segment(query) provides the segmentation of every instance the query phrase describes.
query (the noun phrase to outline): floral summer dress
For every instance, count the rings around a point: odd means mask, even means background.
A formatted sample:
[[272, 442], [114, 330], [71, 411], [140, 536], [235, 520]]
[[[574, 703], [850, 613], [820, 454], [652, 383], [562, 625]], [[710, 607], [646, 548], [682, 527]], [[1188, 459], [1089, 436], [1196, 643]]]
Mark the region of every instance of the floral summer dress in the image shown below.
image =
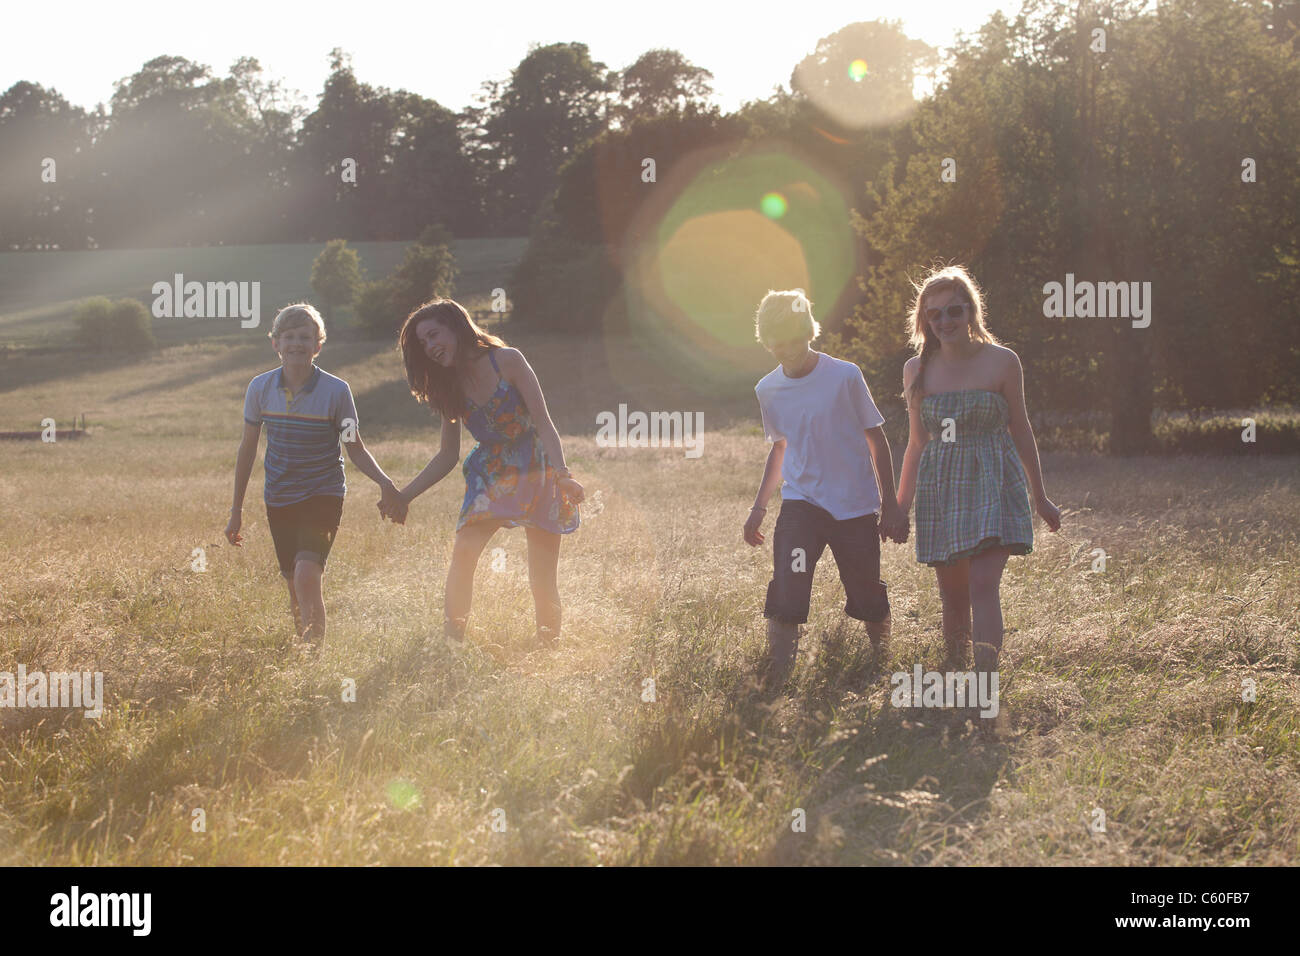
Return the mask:
[[483, 520], [505, 520], [505, 527], [528, 526], [563, 534], [576, 530], [579, 525], [578, 507], [558, 493], [556, 470], [547, 462], [539, 436], [518, 390], [501, 377], [493, 349], [488, 356], [499, 377], [497, 389], [482, 407], [467, 399], [466, 425], [477, 443], [463, 464], [466, 492], [457, 528]]
[[[1027, 554], [1032, 550], [1033, 532], [1026, 477], [1008, 429], [1009, 412], [1006, 400], [998, 393], [980, 389], [941, 392], [922, 398], [922, 422], [931, 436], [922, 453], [918, 471], [916, 495], [916, 537], [917, 561], [932, 565], [950, 564], [996, 546], [1007, 546], [1012, 554]], [[953, 421], [947, 432], [955, 440], [943, 441], [946, 418]]]

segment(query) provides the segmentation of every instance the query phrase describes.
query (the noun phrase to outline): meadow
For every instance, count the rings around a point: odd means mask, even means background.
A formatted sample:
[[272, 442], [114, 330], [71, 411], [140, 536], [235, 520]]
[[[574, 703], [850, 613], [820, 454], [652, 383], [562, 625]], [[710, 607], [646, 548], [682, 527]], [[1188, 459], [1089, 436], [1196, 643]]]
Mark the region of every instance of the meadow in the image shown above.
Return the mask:
[[[0, 431], [87, 411], [92, 434], [82, 442], [0, 442], [0, 670], [102, 670], [108, 703], [101, 719], [61, 710], [0, 710], [0, 864], [1103, 864], [1294, 864], [1300, 844], [1299, 470], [1294, 456], [1116, 458], [1048, 452], [1043, 471], [1065, 521], [1058, 535], [1037, 524], [1034, 553], [1010, 562], [1003, 587], [1007, 633], [1001, 686], [1006, 729], [993, 735], [946, 712], [892, 707], [890, 673], [940, 665], [939, 594], [910, 546], [885, 545], [882, 566], [894, 609], [894, 644], [888, 660], [873, 660], [860, 627], [842, 615], [843, 593], [828, 555], [816, 575], [812, 614], [791, 684], [774, 696], [754, 685], [765, 643], [762, 607], [771, 547], [749, 549], [740, 534], [766, 456], [751, 385], [771, 364], [761, 351], [704, 379], [678, 373], [651, 342], [631, 336], [560, 338], [511, 321], [499, 328], [534, 364], [589, 505], [560, 555], [565, 631], [557, 649], [534, 647], [523, 532], [499, 533], [478, 569], [469, 647], [455, 652], [440, 642], [442, 585], [464, 482], [456, 472], [414, 504], [405, 528], [378, 520], [375, 488], [348, 464], [349, 494], [326, 580], [330, 635], [318, 654], [296, 653], [261, 501], [260, 457], [244, 510], [245, 547], [229, 548], [223, 537], [246, 382], [277, 363], [262, 329], [179, 322], [158, 329], [161, 347], [148, 357], [103, 357], [66, 347], [70, 304], [89, 293], [147, 296], [149, 275], [204, 269], [177, 249], [63, 265], [48, 254], [0, 255]], [[399, 481], [413, 476], [436, 450], [436, 423], [408, 394], [393, 343], [364, 340], [341, 325], [318, 364], [352, 383], [366, 445]], [[623, 402], [640, 409], [703, 410], [705, 450], [597, 448], [594, 416]], [[258, 259], [280, 284], [263, 292], [263, 306], [303, 295], [314, 246], [214, 251]], [[465, 298], [480, 302], [520, 249], [457, 246]], [[392, 246], [362, 252], [380, 273], [401, 257]]]

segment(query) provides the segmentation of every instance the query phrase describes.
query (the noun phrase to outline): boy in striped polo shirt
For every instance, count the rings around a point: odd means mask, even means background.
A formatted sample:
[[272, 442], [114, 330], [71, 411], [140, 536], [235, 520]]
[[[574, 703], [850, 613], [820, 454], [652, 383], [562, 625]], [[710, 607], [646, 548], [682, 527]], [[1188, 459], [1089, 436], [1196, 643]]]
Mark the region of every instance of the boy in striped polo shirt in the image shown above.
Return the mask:
[[394, 505], [400, 500], [395, 484], [380, 468], [360, 439], [354, 399], [347, 383], [313, 364], [327, 337], [322, 318], [310, 304], [290, 304], [276, 315], [269, 335], [283, 365], [254, 377], [247, 389], [244, 408], [245, 427], [236, 462], [234, 500], [226, 535], [232, 545], [241, 546], [242, 507], [263, 424], [267, 426], [264, 499], [280, 570], [287, 583], [296, 634], [308, 645], [324, 640], [326, 625], [323, 590], [324, 567], [339, 525], [346, 488], [341, 447], [346, 447], [353, 464], [380, 486], [384, 503]]

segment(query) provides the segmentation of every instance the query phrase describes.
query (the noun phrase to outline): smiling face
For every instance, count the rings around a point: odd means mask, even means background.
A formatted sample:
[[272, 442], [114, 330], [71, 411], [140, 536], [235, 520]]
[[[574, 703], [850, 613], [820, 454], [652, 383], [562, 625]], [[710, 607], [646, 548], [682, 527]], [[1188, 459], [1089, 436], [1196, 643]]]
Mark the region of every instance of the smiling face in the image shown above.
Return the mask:
[[315, 325], [307, 320], [296, 325], [281, 330], [280, 334], [272, 339], [273, 347], [280, 356], [283, 366], [292, 369], [301, 369], [310, 365], [321, 349]]
[[443, 367], [449, 368], [455, 363], [458, 344], [454, 333], [447, 325], [436, 319], [421, 320], [415, 328], [415, 335], [428, 358]]
[[971, 324], [973, 307], [960, 289], [943, 289], [927, 295], [922, 308], [922, 318], [933, 335], [937, 337], [941, 345], [950, 343], [959, 344], [971, 340]]

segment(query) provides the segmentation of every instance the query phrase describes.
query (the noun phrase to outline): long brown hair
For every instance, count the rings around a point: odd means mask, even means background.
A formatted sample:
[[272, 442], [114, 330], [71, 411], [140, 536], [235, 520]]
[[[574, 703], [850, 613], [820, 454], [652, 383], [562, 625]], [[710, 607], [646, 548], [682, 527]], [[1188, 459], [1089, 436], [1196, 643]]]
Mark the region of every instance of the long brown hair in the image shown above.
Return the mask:
[[955, 291], [971, 306], [970, 330], [972, 340], [999, 345], [999, 341], [984, 325], [985, 303], [982, 290], [967, 269], [959, 264], [933, 268], [920, 283], [912, 282], [916, 294], [908, 320], [909, 343], [920, 357], [920, 367], [910, 389], [910, 395], [903, 396], [908, 399], [920, 397], [927, 361], [940, 347], [939, 339], [932, 333], [924, 316], [927, 298], [933, 294]]
[[[407, 379], [411, 392], [419, 401], [428, 405], [449, 421], [459, 421], [466, 414], [465, 397], [457, 373], [489, 349], [507, 347], [504, 340], [481, 329], [463, 306], [449, 298], [438, 298], [422, 304], [406, 318], [399, 334], [399, 345], [403, 354]], [[451, 368], [445, 368], [428, 357], [416, 333], [417, 324], [427, 319], [434, 319], [452, 331], [456, 339], [456, 360]]]

